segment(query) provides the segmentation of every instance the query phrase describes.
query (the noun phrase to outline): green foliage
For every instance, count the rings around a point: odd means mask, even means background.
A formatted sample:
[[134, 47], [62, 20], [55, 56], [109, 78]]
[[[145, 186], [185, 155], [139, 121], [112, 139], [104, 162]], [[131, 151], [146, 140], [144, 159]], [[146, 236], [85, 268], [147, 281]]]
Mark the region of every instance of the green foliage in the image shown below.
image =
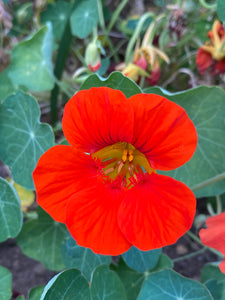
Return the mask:
[[92, 87], [99, 87], [104, 86], [119, 90], [123, 92], [126, 96], [127, 97], [131, 97], [131, 96], [142, 92], [138, 85], [128, 78], [119, 72], [112, 72], [109, 76], [109, 77], [105, 79], [94, 74], [88, 77], [87, 79], [82, 85], [80, 89], [82, 90], [91, 88]]
[[16, 237], [20, 231], [22, 226], [23, 219], [22, 218], [22, 213], [20, 207], [20, 201], [18, 196], [15, 190], [7, 181], [0, 177], [0, 229], [1, 227], [0, 234], [0, 242], [4, 241], [9, 238]]
[[29, 39], [21, 42], [16, 45], [12, 51], [11, 58], [11, 62], [8, 70], [8, 74], [14, 86], [17, 85], [21, 85], [33, 91], [43, 91], [52, 89], [54, 85], [54, 81], [52, 61], [52, 29], [50, 25], [46, 25], [43, 27]]
[[70, 236], [68, 236], [65, 240], [62, 246], [62, 256], [65, 264], [67, 268], [78, 268], [88, 281], [90, 281], [93, 270], [98, 266], [102, 264], [106, 264], [109, 265], [111, 261], [111, 257], [109, 256], [105, 256], [96, 254], [90, 249], [82, 247], [76, 244], [75, 240]]
[[203, 268], [201, 274], [201, 282], [205, 283], [206, 282], [210, 280], [212, 278], [216, 279], [220, 284], [221, 282], [225, 284], [225, 274], [222, 273], [219, 268], [218, 265], [212, 264], [206, 264]]
[[42, 294], [44, 290], [44, 286], [39, 286], [32, 288], [30, 291], [28, 296], [28, 300], [40, 300]]
[[4, 102], [2, 101], [10, 95], [10, 94], [16, 90], [16, 86], [15, 88], [10, 78], [9, 77], [8, 70], [6, 70], [1, 73], [0, 74], [0, 102]]
[[152, 269], [156, 266], [160, 256], [161, 250], [162, 249], [158, 249], [149, 251], [142, 251], [138, 249], [135, 247], [131, 247], [127, 252], [122, 255], [123, 258], [128, 266], [133, 269], [140, 272], [144, 272], [148, 270], [148, 269]]
[[217, 12], [219, 17], [221, 21], [225, 24], [225, 1], [223, 0], [217, 0]]
[[91, 300], [89, 286], [87, 280], [81, 275], [80, 271], [79, 271], [75, 269], [70, 269], [56, 275], [48, 284], [47, 284], [41, 297], [40, 300], [51, 300], [55, 299], [64, 300], [70, 300], [74, 299], [79, 300]]
[[113, 271], [109, 270], [108, 266], [103, 265], [98, 267], [97, 267], [93, 275], [91, 285], [91, 292], [92, 300], [116, 300], [114, 299], [127, 300], [126, 295], [124, 287], [117, 274]]
[[[147, 276], [152, 273], [157, 272], [164, 269], [173, 267], [173, 263], [169, 258], [167, 255], [161, 253], [158, 259], [158, 253], [156, 252], [152, 256], [150, 253], [153, 251], [147, 251], [147, 258], [152, 257], [152, 261], [147, 265], [155, 265], [154, 267], [150, 269], [150, 267], [147, 271], [143, 271], [139, 272], [135, 270], [128, 267], [124, 260], [121, 258], [119, 261], [118, 266], [114, 268], [116, 272], [119, 276], [125, 288], [127, 296], [127, 299], [132, 300], [136, 300], [139, 293], [141, 289], [143, 283]], [[135, 263], [136, 258], [134, 255], [132, 265], [136, 265], [138, 269], [136, 261]], [[140, 262], [141, 255], [139, 253], [136, 260]], [[143, 264], [142, 262], [142, 266], [146, 264], [146, 258]], [[153, 259], [153, 256], [155, 256], [156, 260], [156, 263]], [[142, 270], [144, 269], [143, 267]]]
[[122, 258], [119, 261], [118, 265], [116, 268], [116, 272], [119, 276], [125, 288], [126, 293], [127, 297], [127, 300], [136, 300], [139, 293], [142, 285], [145, 278], [145, 275], [142, 273], [135, 271], [135, 270], [128, 267]]
[[211, 300], [213, 299], [206, 287], [198, 282], [190, 279], [188, 279], [171, 270], [164, 270], [159, 272], [151, 274], [146, 280], [143, 285], [140, 293], [137, 299], [140, 300], [160, 300], [164, 299], [171, 300], [193, 300], [191, 299], [200, 300]]
[[74, 9], [70, 19], [71, 28], [72, 34], [80, 38], [86, 38], [97, 24], [98, 20], [98, 7], [97, 0], [80, 0], [76, 1]]
[[12, 276], [9, 270], [1, 266], [0, 267], [0, 299], [3, 300], [10, 300], [12, 295], [11, 287], [12, 283]]
[[[184, 108], [195, 125], [198, 136], [198, 144], [196, 152], [190, 161], [183, 166], [173, 171], [164, 173], [177, 179], [187, 184], [191, 188], [197, 184], [224, 172], [225, 168], [225, 142], [224, 135], [225, 125], [224, 121], [225, 101], [225, 93], [221, 88], [203, 86], [182, 92], [171, 94], [159, 88], [151, 88], [146, 91], [149, 93], [160, 94], [175, 102]], [[224, 193], [225, 191], [225, 180], [223, 180], [201, 189], [195, 192], [197, 197], [211, 196]]]
[[57, 1], [56, 3], [52, 4], [50, 4], [47, 8], [47, 10], [43, 11], [41, 15], [41, 21], [42, 23], [46, 23], [50, 22], [52, 23], [53, 33], [55, 40], [60, 40], [65, 29], [68, 17], [69, 17], [71, 9], [71, 4], [67, 2], [63, 1]]
[[38, 219], [36, 220], [27, 221], [24, 225], [20, 234], [18, 235], [17, 240], [19, 246], [24, 254], [43, 263], [47, 269], [59, 271], [64, 268], [64, 264], [62, 259], [61, 250], [61, 245], [67, 233], [67, 231], [64, 225], [54, 221], [49, 215], [39, 208], [38, 211]]
[[13, 179], [22, 186], [28, 189], [34, 189], [32, 173], [40, 156], [49, 148], [54, 145], [54, 139], [52, 130], [48, 124], [41, 124], [39, 120], [40, 116], [40, 110], [37, 101], [31, 96], [22, 92], [18, 92], [8, 97], [0, 107], [0, 134], [1, 138], [0, 151], [0, 157], [4, 163], [11, 167]]

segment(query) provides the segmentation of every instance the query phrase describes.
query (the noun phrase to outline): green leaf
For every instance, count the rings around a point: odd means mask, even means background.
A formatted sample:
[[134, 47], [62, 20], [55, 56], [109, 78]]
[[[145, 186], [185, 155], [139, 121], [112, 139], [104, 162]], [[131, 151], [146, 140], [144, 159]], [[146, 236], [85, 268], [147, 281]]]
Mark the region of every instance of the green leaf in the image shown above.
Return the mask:
[[12, 82], [10, 78], [9, 79], [8, 69], [5, 69], [0, 75], [0, 102], [3, 102], [9, 95], [13, 93], [16, 89]]
[[201, 272], [201, 282], [205, 283], [206, 282], [212, 279], [216, 279], [217, 281], [217, 282], [221, 283], [221, 282], [225, 284], [225, 274], [221, 272], [218, 266], [219, 265], [212, 264], [214, 263], [209, 263], [204, 266]]
[[87, 280], [81, 275], [80, 271], [79, 271], [75, 269], [71, 269], [63, 272], [55, 276], [47, 285], [40, 299], [41, 300], [70, 300], [74, 299], [79, 300], [91, 300], [89, 286]]
[[37, 101], [31, 96], [18, 91], [17, 93], [8, 97], [0, 107], [0, 134], [1, 138], [0, 149], [0, 156], [3, 162], [12, 168], [12, 175], [15, 181], [27, 189], [34, 189], [34, 186], [32, 177], [32, 173], [40, 156], [54, 144], [54, 137], [53, 132], [50, 126], [46, 124], [41, 124], [39, 120], [40, 116], [40, 110]]
[[17, 240], [19, 246], [24, 254], [30, 257], [43, 263], [47, 269], [58, 271], [64, 269], [64, 264], [62, 259], [61, 250], [61, 245], [66, 235], [67, 231], [64, 225], [54, 221], [47, 213], [42, 210], [43, 209], [38, 208], [38, 219], [29, 221], [25, 223], [20, 234], [18, 235]]
[[137, 297], [140, 291], [142, 285], [145, 278], [145, 274], [141, 273], [138, 272], [128, 267], [125, 263], [122, 258], [121, 258], [118, 265], [116, 269], [116, 272], [119, 276], [125, 288], [126, 293], [127, 297], [127, 300], [137, 300]]
[[208, 281], [205, 284], [206, 288], [207, 287], [211, 294], [214, 300], [215, 299], [219, 300], [223, 300], [225, 299], [225, 295], [224, 293], [225, 289], [223, 284], [222, 283], [218, 283], [215, 279], [212, 279]]
[[223, 0], [218, 0], [217, 3], [217, 12], [220, 19], [225, 25], [225, 1]]
[[56, 40], [60, 40], [61, 37], [65, 29], [68, 17], [69, 17], [71, 8], [71, 4], [67, 2], [63, 1], [58, 1], [53, 4], [48, 5], [47, 10], [43, 11], [41, 14], [41, 21], [42, 23], [46, 23], [50, 21], [52, 24], [53, 30], [53, 34]]
[[99, 87], [104, 86], [119, 90], [123, 92], [126, 96], [127, 97], [131, 97], [131, 96], [142, 92], [138, 85], [133, 81], [119, 72], [112, 72], [109, 76], [108, 78], [104, 78], [97, 76], [99, 75], [94, 74], [88, 77], [87, 79], [82, 85], [80, 89], [82, 90], [86, 89], [90, 89], [92, 87]]
[[18, 196], [15, 190], [14, 189], [7, 181], [0, 177], [0, 232], [0, 242], [2, 242], [11, 237], [16, 237], [20, 231], [22, 226], [23, 218], [20, 206], [20, 201]]
[[192, 299], [199, 300], [213, 300], [213, 299], [206, 287], [198, 282], [184, 277], [172, 270], [164, 270], [159, 272], [151, 274], [144, 283], [142, 287], [141, 291], [137, 299], [138, 300], [160, 300], [164, 299], [169, 300], [194, 300]]
[[28, 298], [28, 300], [40, 300], [42, 294], [44, 290], [44, 286], [37, 286], [33, 288], [32, 288], [29, 293]]
[[12, 286], [12, 276], [9, 270], [1, 266], [0, 267], [0, 299], [3, 300], [10, 300], [12, 295], [12, 290], [11, 292]]
[[103, 265], [98, 267], [97, 267], [95, 271], [94, 272], [91, 284], [91, 292], [92, 300], [116, 300], [114, 299], [127, 300], [126, 295], [124, 287], [117, 274], [113, 271], [109, 270], [108, 266]]
[[171, 268], [172, 269], [174, 265], [172, 260], [166, 255], [162, 253], [161, 253], [158, 261], [156, 266], [152, 269], [151, 268], [151, 272], [157, 272], [164, 269], [169, 268]]
[[70, 21], [71, 28], [72, 34], [80, 38], [85, 38], [92, 32], [93, 28], [97, 25], [98, 19], [98, 7], [97, 0], [79, 0], [77, 1], [76, 2], [75, 7], [71, 16]]
[[[225, 124], [224, 120], [225, 102], [225, 94], [222, 89], [215, 87], [210, 87], [202, 86], [186, 91], [172, 94], [158, 88], [151, 88], [146, 91], [148, 92], [162, 95], [183, 107], [196, 126], [198, 137], [198, 147], [192, 159], [183, 166], [170, 172], [164, 172], [164, 174], [171, 176], [187, 184], [191, 188], [200, 183], [224, 172], [225, 168]], [[197, 197], [210, 196], [225, 193], [225, 180], [223, 180], [196, 191], [195, 193]]]
[[11, 58], [11, 63], [8, 72], [9, 76], [12, 81], [13, 85], [22, 85], [33, 91], [39, 91], [50, 90], [54, 87], [54, 82], [52, 60], [52, 32], [50, 24], [43, 27], [32, 37], [28, 40], [23, 41], [17, 44], [12, 51]]
[[107, 256], [95, 254], [91, 249], [85, 248], [80, 246], [76, 244], [75, 240], [70, 236], [68, 236], [65, 240], [62, 246], [62, 256], [65, 264], [67, 268], [76, 268], [80, 270], [81, 272], [87, 279], [89, 282], [91, 279], [91, 275], [94, 269], [98, 266], [102, 264], [106, 264], [109, 265], [111, 261], [111, 256]]
[[129, 267], [140, 272], [144, 272], [148, 270], [148, 269], [152, 269], [156, 266], [160, 256], [161, 250], [162, 249], [158, 249], [149, 251], [142, 251], [137, 248], [133, 246], [125, 253], [121, 255]]

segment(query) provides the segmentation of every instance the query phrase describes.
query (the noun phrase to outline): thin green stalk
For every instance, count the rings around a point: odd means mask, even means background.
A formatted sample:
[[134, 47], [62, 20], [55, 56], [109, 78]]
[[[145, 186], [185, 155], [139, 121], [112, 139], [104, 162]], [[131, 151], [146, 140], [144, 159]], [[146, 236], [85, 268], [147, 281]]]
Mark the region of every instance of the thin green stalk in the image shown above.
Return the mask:
[[201, 240], [194, 234], [190, 231], [187, 231], [187, 235], [188, 235], [196, 242], [201, 245], [205, 247], [212, 252], [218, 256], [222, 258], [224, 257], [223, 254], [216, 250], [207, 246], [202, 244]]
[[[70, 26], [70, 19], [68, 16], [68, 18], [64, 32], [62, 38], [60, 42], [54, 70], [54, 74], [56, 79], [56, 82], [54, 87], [51, 93], [50, 102], [52, 103], [50, 104], [51, 110], [51, 123], [54, 125], [57, 121], [57, 109], [59, 89], [59, 82], [62, 76], [67, 58], [69, 53], [72, 40], [72, 36]], [[71, 10], [71, 14], [72, 12], [74, 7], [76, 2], [75, 2]]]
[[[113, 14], [108, 26], [106, 32], [108, 36], [110, 32], [114, 25], [118, 19], [119, 16], [121, 12], [125, 6], [127, 4], [128, 0], [123, 0], [117, 8]], [[104, 42], [104, 39], [103, 40]]]
[[141, 17], [129, 43], [128, 44], [127, 49], [125, 55], [125, 63], [128, 64], [131, 59], [133, 49], [135, 44], [137, 40], [139, 35], [140, 35], [142, 27], [144, 23], [149, 17], [153, 17], [154, 21], [155, 19], [155, 15], [151, 12], [147, 12]]
[[215, 183], [217, 182], [225, 179], [225, 172], [223, 173], [222, 173], [216, 176], [202, 182], [198, 184], [191, 188], [193, 190], [191, 191], [196, 191], [200, 189]]
[[207, 248], [208, 247], [204, 247], [201, 249], [196, 251], [182, 256], [174, 259], [171, 261], [176, 262], [177, 262], [187, 259], [191, 258], [200, 254], [204, 252]]
[[[115, 54], [113, 56], [116, 63], [120, 62], [119, 57], [116, 52], [115, 50], [114, 52], [114, 47], [108, 35], [105, 25], [104, 17], [103, 13], [102, 4], [101, 0], [97, 0], [98, 8], [99, 19], [99, 23], [104, 35], [104, 37], [103, 41], [105, 41], [107, 42], [110, 49], [110, 52]], [[104, 43], [102, 41], [102, 43], [104, 47]]]
[[217, 3], [211, 4], [206, 3], [206, 1], [204, 0], [199, 0], [200, 4], [204, 7], [208, 9], [216, 9], [217, 7]]
[[222, 200], [220, 196], [218, 194], [216, 197], [217, 211], [216, 209], [217, 214], [223, 213], [222, 212]]

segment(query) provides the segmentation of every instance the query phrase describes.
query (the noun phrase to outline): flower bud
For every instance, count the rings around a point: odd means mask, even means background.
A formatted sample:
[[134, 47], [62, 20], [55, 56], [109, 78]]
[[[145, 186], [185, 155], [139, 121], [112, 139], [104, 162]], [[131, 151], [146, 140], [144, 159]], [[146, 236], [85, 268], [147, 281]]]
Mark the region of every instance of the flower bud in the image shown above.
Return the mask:
[[85, 61], [88, 67], [92, 72], [96, 72], [101, 66], [101, 59], [100, 52], [98, 46], [96, 42], [91, 42], [86, 49], [85, 56]]

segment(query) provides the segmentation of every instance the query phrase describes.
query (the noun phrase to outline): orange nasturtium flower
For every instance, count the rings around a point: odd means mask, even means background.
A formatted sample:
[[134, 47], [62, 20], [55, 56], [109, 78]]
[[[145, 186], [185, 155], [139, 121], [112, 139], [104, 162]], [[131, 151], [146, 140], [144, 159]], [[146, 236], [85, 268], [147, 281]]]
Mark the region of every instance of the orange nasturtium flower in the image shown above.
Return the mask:
[[208, 36], [210, 39], [210, 41], [208, 41], [202, 46], [200, 48], [197, 53], [196, 59], [196, 63], [200, 74], [204, 73], [209, 69], [212, 75], [225, 73], [225, 30], [222, 24], [217, 20], [216, 20], [213, 25], [212, 30], [208, 32]]
[[[219, 251], [224, 255], [225, 255], [225, 225], [224, 227], [225, 221], [225, 212], [224, 212], [220, 214], [212, 217], [209, 217], [206, 222], [208, 228], [200, 230], [199, 234], [201, 239], [202, 243], [209, 247], [213, 248]], [[225, 259], [223, 259], [219, 266], [221, 272], [225, 273]]]
[[196, 148], [197, 138], [195, 127], [183, 108], [161, 96], [152, 94], [138, 94], [127, 99], [121, 91], [103, 87], [78, 91], [66, 104], [62, 122], [64, 134], [70, 145], [58, 145], [51, 148], [41, 157], [33, 174], [39, 205], [51, 215], [56, 221], [65, 223], [71, 234], [79, 245], [90, 248], [96, 253], [117, 255], [126, 251], [133, 245], [142, 250], [148, 250], [165, 246], [173, 243], [191, 227], [195, 212], [196, 201], [194, 195], [190, 189], [182, 183], [169, 177], [157, 174], [156, 170], [170, 170], [181, 166], [191, 158]]

